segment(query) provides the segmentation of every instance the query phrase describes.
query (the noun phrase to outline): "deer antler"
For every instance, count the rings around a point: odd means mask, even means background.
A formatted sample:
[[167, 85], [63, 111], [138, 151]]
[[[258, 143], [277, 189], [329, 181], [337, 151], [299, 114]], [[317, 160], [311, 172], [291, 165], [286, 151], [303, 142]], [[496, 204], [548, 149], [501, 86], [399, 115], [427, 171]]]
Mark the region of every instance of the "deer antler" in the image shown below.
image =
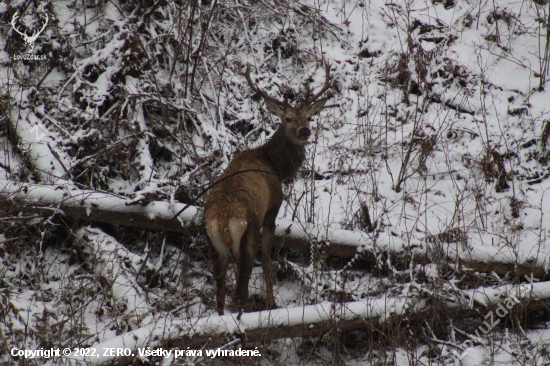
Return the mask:
[[12, 18], [11, 24], [14, 30], [19, 34], [24, 37], [28, 37], [25, 31], [25, 33], [19, 31], [16, 26], [16, 22], [19, 17], [18, 15], [18, 11], [16, 11]]
[[286, 107], [289, 105], [286, 97], [284, 102], [282, 102], [270, 96], [266, 93], [259, 89], [259, 87], [252, 82], [250, 75], [250, 64], [247, 64], [247, 66], [244, 72], [239, 68], [237, 71], [238, 74], [244, 76], [248, 83], [251, 89], [258, 94], [265, 100], [268, 100], [281, 106], [285, 106]]
[[307, 101], [309, 97], [311, 92], [310, 88], [310, 84], [309, 79], [305, 86], [305, 90], [304, 101], [305, 102]]
[[32, 37], [31, 38], [33, 41], [37, 39], [39, 35], [43, 32], [47, 25], [49, 20], [49, 18], [47, 14], [45, 14], [45, 18], [46, 18], [41, 30], [34, 33]]
[[309, 107], [312, 104], [316, 101], [319, 96], [320, 96], [327, 90], [331, 87], [332, 83], [332, 80], [330, 76], [330, 65], [323, 57], [322, 62], [324, 63], [325, 67], [325, 82], [321, 90], [310, 98], [309, 97], [309, 96], [311, 92], [309, 82], [306, 84], [305, 91], [305, 99], [304, 104]]
[[12, 18], [11, 24], [14, 30], [19, 34], [24, 37], [25, 41], [34, 42], [42, 32], [48, 24], [49, 18], [47, 14], [45, 14], [46, 19], [45, 22], [40, 31], [36, 31], [32, 36], [28, 36], [26, 32], [26, 30], [24, 33], [18, 30], [16, 26], [17, 19], [19, 18], [18, 13], [20, 12], [16, 11]]

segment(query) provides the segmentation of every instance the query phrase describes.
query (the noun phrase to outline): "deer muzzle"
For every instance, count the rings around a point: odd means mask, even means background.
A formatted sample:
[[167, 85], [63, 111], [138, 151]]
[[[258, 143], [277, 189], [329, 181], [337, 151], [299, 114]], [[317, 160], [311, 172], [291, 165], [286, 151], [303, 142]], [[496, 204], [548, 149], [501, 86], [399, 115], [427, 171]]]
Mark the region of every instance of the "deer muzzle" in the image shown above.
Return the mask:
[[298, 132], [298, 137], [302, 140], [307, 140], [311, 134], [311, 130], [309, 128], [305, 127], [301, 128], [300, 128]]

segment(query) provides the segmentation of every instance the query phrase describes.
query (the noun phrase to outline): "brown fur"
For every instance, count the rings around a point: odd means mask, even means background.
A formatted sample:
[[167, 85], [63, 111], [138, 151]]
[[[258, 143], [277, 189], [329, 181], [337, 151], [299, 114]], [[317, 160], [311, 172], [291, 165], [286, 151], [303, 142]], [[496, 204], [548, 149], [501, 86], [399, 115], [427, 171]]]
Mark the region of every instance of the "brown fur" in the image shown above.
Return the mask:
[[[266, 306], [270, 308], [275, 307], [271, 261], [271, 248], [275, 225], [275, 220], [283, 199], [282, 180], [294, 178], [305, 159], [305, 145], [310, 134], [309, 123], [312, 116], [320, 113], [324, 106], [327, 98], [314, 102], [328, 87], [328, 74], [330, 69], [327, 64], [327, 80], [322, 92], [295, 108], [269, 97], [252, 84], [247, 67], [248, 75], [244, 74], [254, 90], [263, 97], [270, 112], [280, 118], [282, 123], [273, 136], [263, 146], [238, 153], [210, 190], [205, 202], [204, 217], [207, 233], [213, 247], [214, 273], [217, 283], [217, 310], [220, 315], [224, 313], [226, 272], [230, 253], [232, 253], [238, 268], [236, 292], [240, 309], [249, 310], [248, 297], [248, 285], [253, 267], [257, 244], [260, 238], [260, 228], [264, 228], [261, 236], [262, 248], [262, 264], [266, 286]], [[259, 170], [251, 172], [243, 172], [247, 170]]]

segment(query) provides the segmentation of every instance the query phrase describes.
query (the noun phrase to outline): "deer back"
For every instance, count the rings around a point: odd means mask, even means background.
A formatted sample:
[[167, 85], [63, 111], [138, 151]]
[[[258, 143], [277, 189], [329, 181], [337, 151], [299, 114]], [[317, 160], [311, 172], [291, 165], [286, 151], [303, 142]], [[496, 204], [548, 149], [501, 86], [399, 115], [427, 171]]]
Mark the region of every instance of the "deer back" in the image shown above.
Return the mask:
[[[267, 211], [274, 207], [279, 207], [282, 200], [282, 194], [281, 183], [269, 164], [264, 159], [260, 150], [254, 149], [241, 152], [235, 156], [224, 173], [218, 177], [214, 185], [210, 190], [205, 202], [204, 219], [207, 224], [215, 222], [222, 231], [232, 225], [236, 225], [240, 222], [247, 223], [254, 221], [259, 226], [263, 226], [263, 220]], [[232, 246], [227, 237], [224, 243], [228, 247]]]
[[243, 151], [235, 156], [224, 173], [216, 180], [208, 195], [205, 203], [204, 218], [208, 235], [218, 251], [224, 252], [229, 248], [239, 251], [238, 242], [251, 223], [258, 227], [263, 226], [266, 213], [273, 210], [276, 214], [282, 202], [283, 197], [281, 184], [284, 179], [294, 178], [305, 158], [305, 146], [311, 134], [309, 123], [312, 117], [322, 111], [328, 98], [317, 100], [331, 85], [330, 65], [324, 61], [326, 77], [322, 89], [313, 96], [307, 83], [304, 101], [295, 107], [289, 106], [287, 99], [283, 102], [269, 96], [254, 84], [250, 76], [250, 64], [244, 72], [239, 71], [246, 79], [251, 88], [263, 98], [270, 113], [280, 118], [281, 124], [273, 136], [263, 145], [255, 149]]

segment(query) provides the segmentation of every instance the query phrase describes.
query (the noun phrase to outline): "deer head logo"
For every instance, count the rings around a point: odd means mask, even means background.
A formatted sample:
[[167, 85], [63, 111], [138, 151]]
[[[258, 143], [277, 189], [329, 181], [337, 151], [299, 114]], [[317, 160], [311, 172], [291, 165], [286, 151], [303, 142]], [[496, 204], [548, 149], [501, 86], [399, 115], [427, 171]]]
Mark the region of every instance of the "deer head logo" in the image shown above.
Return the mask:
[[40, 35], [47, 25], [49, 19], [47, 14], [45, 14], [45, 21], [43, 26], [42, 27], [39, 31], [35, 31], [33, 35], [31, 36], [27, 35], [26, 31], [24, 32], [19, 31], [16, 26], [16, 22], [19, 17], [19, 13], [18, 11], [13, 15], [12, 19], [11, 24], [14, 30], [22, 36], [26, 44], [26, 50], [28, 54], [32, 53], [34, 48], [34, 44], [38, 37]]

